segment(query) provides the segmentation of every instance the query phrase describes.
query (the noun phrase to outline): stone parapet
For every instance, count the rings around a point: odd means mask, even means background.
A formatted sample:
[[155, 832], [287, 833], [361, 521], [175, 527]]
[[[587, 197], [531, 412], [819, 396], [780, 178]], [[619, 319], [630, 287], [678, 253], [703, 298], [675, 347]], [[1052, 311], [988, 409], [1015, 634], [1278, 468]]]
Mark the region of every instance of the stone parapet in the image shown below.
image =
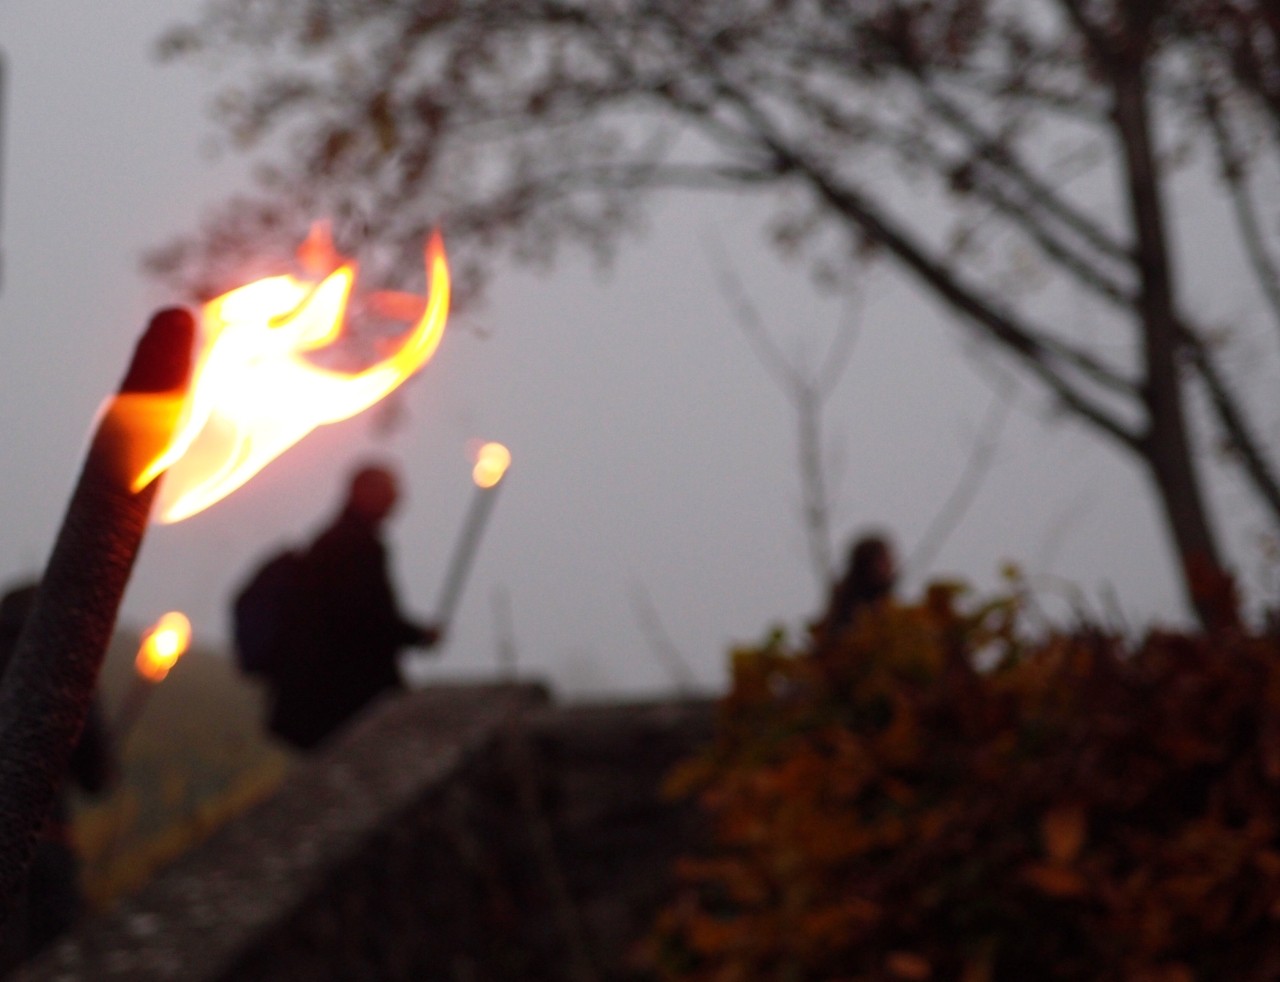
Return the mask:
[[294, 767], [279, 792], [225, 826], [109, 914], [88, 922], [14, 977], [21, 982], [321, 980], [587, 980], [644, 978], [630, 956], [658, 904], [669, 894], [671, 859], [701, 834], [693, 807], [664, 800], [657, 789], [668, 768], [710, 735], [712, 712], [707, 701], [553, 707], [544, 688], [533, 685], [438, 685], [379, 704], [328, 747]]

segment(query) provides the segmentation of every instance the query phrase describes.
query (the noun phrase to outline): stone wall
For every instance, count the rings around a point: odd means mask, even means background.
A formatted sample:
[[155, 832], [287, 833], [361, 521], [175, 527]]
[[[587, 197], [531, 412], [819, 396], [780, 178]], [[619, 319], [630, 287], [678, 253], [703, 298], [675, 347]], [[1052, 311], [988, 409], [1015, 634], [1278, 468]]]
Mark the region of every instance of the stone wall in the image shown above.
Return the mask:
[[88, 923], [15, 977], [21, 982], [91, 980], [226, 982], [245, 980], [570, 980], [642, 980], [631, 956], [657, 905], [668, 895], [672, 857], [698, 840], [701, 826], [694, 808], [662, 799], [657, 788], [669, 767], [710, 736], [712, 712], [706, 701], [555, 707], [537, 686], [437, 686], [379, 705], [322, 753], [297, 765], [278, 794], [226, 826], [110, 914]]

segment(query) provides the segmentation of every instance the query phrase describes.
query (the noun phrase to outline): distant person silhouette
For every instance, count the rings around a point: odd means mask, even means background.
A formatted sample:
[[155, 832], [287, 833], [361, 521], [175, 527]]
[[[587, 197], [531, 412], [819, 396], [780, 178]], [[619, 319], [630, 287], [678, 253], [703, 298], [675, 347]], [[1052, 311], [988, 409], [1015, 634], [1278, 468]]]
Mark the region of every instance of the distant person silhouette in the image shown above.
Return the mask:
[[823, 640], [829, 642], [834, 640], [850, 626], [860, 611], [878, 604], [891, 597], [895, 588], [898, 574], [894, 551], [887, 535], [876, 533], [862, 536], [854, 541], [850, 548], [844, 573], [833, 585], [825, 613], [818, 626]]
[[302, 606], [307, 619], [304, 642], [293, 646], [290, 661], [269, 677], [272, 699], [268, 722], [270, 731], [300, 750], [315, 748], [383, 693], [404, 689], [397, 656], [407, 647], [433, 647], [442, 635], [437, 626], [415, 622], [402, 615], [389, 574], [388, 554], [381, 532], [400, 499], [395, 473], [383, 465], [368, 465], [353, 473], [344, 503], [334, 521], [318, 535], [305, 554], [305, 601]]
[[[109, 791], [118, 778], [118, 768], [111, 740], [98, 703], [94, 700], [80, 738], [70, 758], [67, 782], [55, 802], [39, 837], [36, 852], [29, 868], [25, 894], [0, 931], [0, 975], [44, 949], [77, 921], [85, 909], [80, 874], [80, 858], [72, 841], [70, 792], [72, 785], [92, 795]], [[33, 608], [38, 590], [37, 582], [28, 582], [9, 589], [0, 599], [0, 677], [4, 673], [19, 636]]]

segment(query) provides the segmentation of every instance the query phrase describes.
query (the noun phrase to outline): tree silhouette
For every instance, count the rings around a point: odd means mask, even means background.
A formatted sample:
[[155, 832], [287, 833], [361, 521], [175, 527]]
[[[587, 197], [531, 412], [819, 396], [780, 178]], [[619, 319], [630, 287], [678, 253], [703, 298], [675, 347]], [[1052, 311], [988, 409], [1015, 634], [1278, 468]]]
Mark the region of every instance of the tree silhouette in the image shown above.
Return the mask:
[[[240, 197], [214, 213], [201, 233], [155, 253], [152, 267], [200, 289], [218, 289], [258, 250], [293, 239], [313, 215], [335, 215], [348, 239], [372, 235], [392, 254], [413, 255], [429, 226], [445, 225], [465, 297], [505, 254], [545, 263], [567, 242], [605, 251], [616, 246], [652, 192], [675, 188], [758, 192], [777, 204], [771, 231], [777, 245], [838, 276], [857, 262], [888, 259], [978, 340], [1036, 382], [1057, 405], [1122, 451], [1150, 477], [1192, 604], [1207, 618], [1227, 562], [1205, 491], [1208, 470], [1220, 467], [1238, 478], [1272, 531], [1280, 530], [1280, 491], [1274, 458], [1258, 437], [1275, 403], [1244, 396], [1226, 356], [1244, 350], [1250, 366], [1272, 365], [1280, 351], [1280, 288], [1275, 221], [1260, 205], [1275, 181], [1280, 120], [1280, 15], [1255, 0], [663, 0], [377, 0], [209, 0], [201, 20], [169, 32], [161, 47], [170, 56], [248, 57], [216, 105], [220, 129], [235, 147], [263, 152], [260, 193]], [[1184, 294], [1192, 250], [1174, 231], [1188, 193], [1206, 199], [1238, 235], [1236, 307], [1228, 314]], [[1245, 297], [1250, 320], [1222, 329]]]

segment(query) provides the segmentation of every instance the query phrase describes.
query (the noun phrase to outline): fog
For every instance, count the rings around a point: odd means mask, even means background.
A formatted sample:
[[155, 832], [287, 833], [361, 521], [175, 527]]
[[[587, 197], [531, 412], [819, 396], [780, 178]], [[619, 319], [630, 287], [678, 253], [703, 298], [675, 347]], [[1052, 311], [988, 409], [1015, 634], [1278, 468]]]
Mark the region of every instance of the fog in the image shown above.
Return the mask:
[[[727, 650], [780, 625], [800, 631], [823, 597], [806, 554], [794, 409], [744, 334], [716, 278], [721, 261], [734, 269], [779, 347], [799, 364], [814, 365], [835, 330], [858, 332], [850, 363], [825, 408], [826, 465], [832, 484], [834, 544], [838, 550], [862, 527], [887, 528], [905, 559], [928, 545], [932, 561], [908, 568], [902, 592], [911, 595], [933, 576], [957, 577], [993, 590], [1005, 562], [1016, 562], [1042, 589], [1047, 609], [1077, 605], [1136, 623], [1182, 617], [1167, 548], [1142, 476], [1080, 426], [1052, 415], [1029, 385], [1009, 387], [934, 308], [885, 271], [856, 281], [840, 297], [817, 291], [804, 270], [786, 266], [760, 240], [761, 205], [745, 198], [663, 198], [607, 270], [569, 253], [549, 271], [502, 269], [484, 307], [455, 317], [436, 358], [384, 408], [317, 432], [228, 499], [183, 524], [151, 527], [121, 614], [124, 624], [145, 625], [170, 608], [188, 612], [200, 643], [225, 646], [229, 593], [266, 551], [313, 534], [333, 512], [351, 466], [374, 456], [393, 460], [402, 473], [409, 499], [388, 532], [404, 606], [429, 618], [471, 498], [469, 441], [499, 439], [514, 455], [440, 658], [414, 667], [416, 678], [489, 676], [510, 651], [522, 675], [549, 679], [564, 693], [641, 694], [668, 689], [680, 681], [663, 646], [677, 649], [700, 688], [722, 684]], [[218, 79], [190, 66], [157, 66], [150, 50], [157, 34], [197, 4], [143, 0], [97, 6], [47, 1], [0, 6], [0, 43], [6, 66], [0, 326], [0, 424], [7, 468], [0, 489], [0, 581], [32, 574], [42, 565], [74, 479], [94, 413], [117, 381], [150, 311], [175, 299], [141, 273], [141, 252], [195, 226], [203, 210], [246, 181], [247, 163], [208, 154], [206, 108]], [[948, 535], [927, 538], [958, 489], [973, 492]], [[993, 431], [999, 421], [998, 444], [980, 468], [969, 465]]]

